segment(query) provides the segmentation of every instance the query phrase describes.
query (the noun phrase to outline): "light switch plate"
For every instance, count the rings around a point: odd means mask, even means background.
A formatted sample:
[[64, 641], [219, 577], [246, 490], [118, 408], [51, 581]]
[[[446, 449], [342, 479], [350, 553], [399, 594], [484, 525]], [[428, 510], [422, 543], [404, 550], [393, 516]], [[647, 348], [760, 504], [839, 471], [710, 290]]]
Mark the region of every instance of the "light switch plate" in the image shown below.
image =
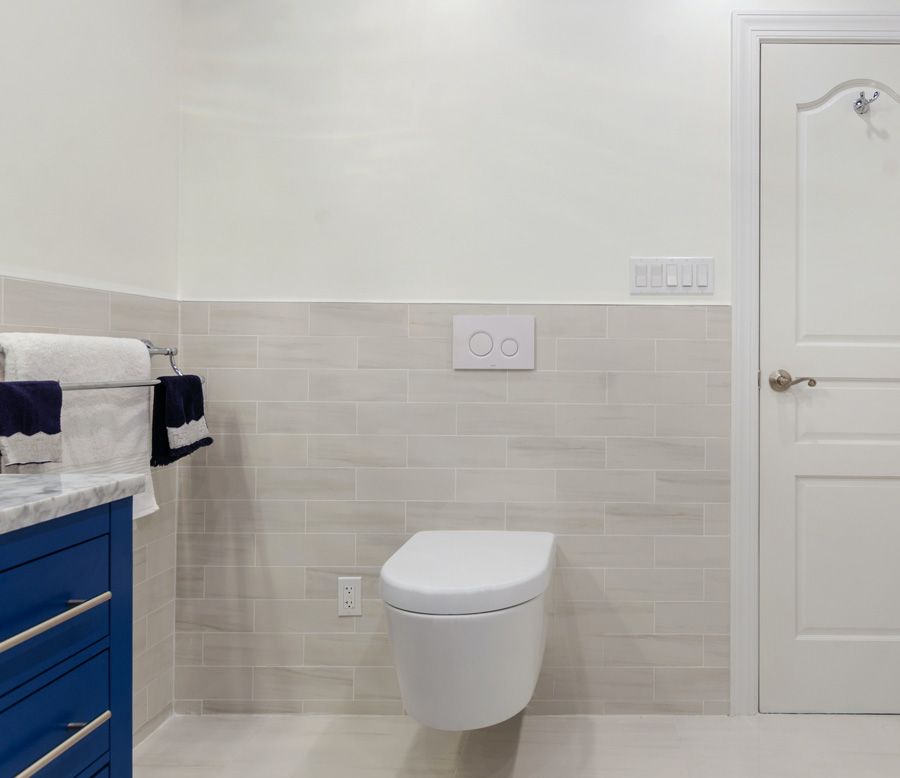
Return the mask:
[[533, 370], [535, 365], [535, 318], [531, 315], [455, 315], [453, 319], [453, 369], [508, 370]]
[[714, 260], [709, 257], [631, 257], [630, 262], [630, 290], [632, 295], [712, 295], [715, 289]]

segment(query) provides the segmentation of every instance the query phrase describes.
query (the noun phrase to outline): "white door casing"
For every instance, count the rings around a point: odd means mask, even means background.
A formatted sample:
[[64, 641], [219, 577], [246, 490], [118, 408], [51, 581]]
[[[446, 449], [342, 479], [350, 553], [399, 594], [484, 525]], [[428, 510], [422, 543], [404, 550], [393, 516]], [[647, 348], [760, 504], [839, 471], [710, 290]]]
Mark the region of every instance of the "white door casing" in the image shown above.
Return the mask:
[[[900, 180], [900, 45], [860, 44], [763, 44], [760, 107], [760, 366], [763, 374], [759, 408], [760, 484], [760, 711], [900, 712], [900, 426]], [[801, 384], [779, 394], [768, 387], [767, 374], [778, 368], [818, 379], [816, 388]], [[852, 109], [860, 90], [869, 98], [877, 88], [881, 96], [862, 117]]]

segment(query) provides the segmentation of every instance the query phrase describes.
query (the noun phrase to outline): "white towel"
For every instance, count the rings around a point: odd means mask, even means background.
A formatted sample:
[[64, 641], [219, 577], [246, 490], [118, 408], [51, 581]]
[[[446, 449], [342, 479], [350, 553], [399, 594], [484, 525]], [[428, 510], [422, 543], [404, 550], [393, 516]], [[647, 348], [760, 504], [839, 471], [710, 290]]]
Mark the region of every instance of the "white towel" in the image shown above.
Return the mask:
[[[61, 423], [63, 442], [62, 463], [6, 466], [3, 472], [32, 473], [80, 472], [103, 473], [133, 473], [146, 475], [146, 491], [134, 496], [134, 518], [142, 517], [158, 509], [150, 476], [150, 388], [142, 388], [95, 389], [64, 392]], [[29, 333], [0, 333], [0, 380], [51, 380], [67, 383], [150, 380], [150, 357], [146, 347], [140, 340], [132, 339]]]

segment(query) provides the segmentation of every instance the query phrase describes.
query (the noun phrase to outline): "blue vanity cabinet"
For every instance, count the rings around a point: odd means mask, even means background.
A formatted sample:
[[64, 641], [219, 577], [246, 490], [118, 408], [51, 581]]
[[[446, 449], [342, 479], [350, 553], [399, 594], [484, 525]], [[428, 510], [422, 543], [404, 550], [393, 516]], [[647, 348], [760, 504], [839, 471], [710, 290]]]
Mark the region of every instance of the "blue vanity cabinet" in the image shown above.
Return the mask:
[[51, 778], [131, 777], [132, 703], [132, 500], [127, 498], [0, 535], [0, 776]]

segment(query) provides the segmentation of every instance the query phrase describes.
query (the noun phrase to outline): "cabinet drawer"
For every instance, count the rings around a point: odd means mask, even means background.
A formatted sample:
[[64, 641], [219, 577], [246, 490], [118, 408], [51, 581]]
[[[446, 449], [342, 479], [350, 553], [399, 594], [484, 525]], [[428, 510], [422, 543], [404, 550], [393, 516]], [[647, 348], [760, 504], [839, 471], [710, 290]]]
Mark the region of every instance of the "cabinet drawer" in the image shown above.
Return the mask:
[[[98, 602], [95, 607], [90, 607], [91, 601], [101, 597], [109, 591], [109, 535], [104, 535], [0, 572], [0, 696], [71, 655], [105, 637], [109, 631], [109, 606], [107, 602]], [[56, 623], [52, 620], [62, 615], [72, 615], [69, 619]], [[18, 645], [2, 644], [15, 639], [23, 639]], [[41, 631], [49, 623], [55, 625]], [[79, 601], [87, 604], [78, 608]]]
[[[46, 686], [0, 712], [0, 776], [15, 776], [46, 756], [56, 756], [38, 772], [39, 778], [69, 778], [104, 756], [109, 751], [109, 723], [103, 718], [108, 714], [110, 702], [109, 683], [109, 653], [104, 651], [51, 682]], [[89, 734], [67, 727], [71, 723], [88, 723]]]

